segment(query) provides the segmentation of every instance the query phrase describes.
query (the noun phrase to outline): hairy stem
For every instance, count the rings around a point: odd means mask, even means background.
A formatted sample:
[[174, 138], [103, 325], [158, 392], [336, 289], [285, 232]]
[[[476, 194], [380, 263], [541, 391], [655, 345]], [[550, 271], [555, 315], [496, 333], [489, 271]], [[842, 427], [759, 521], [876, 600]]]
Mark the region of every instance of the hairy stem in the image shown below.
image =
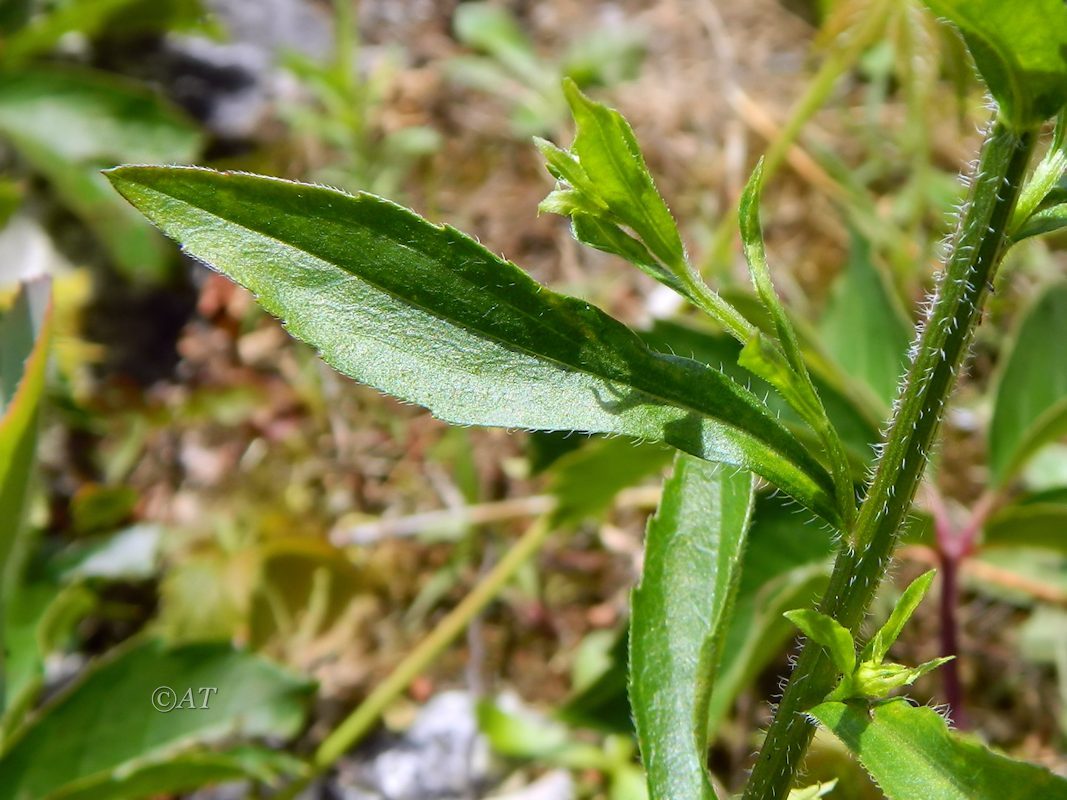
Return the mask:
[[[990, 285], [1006, 246], [1006, 233], [1036, 138], [1031, 131], [1019, 136], [998, 119], [984, 145], [968, 206], [963, 214], [940, 283], [919, 336], [878, 464], [850, 538], [841, 549], [820, 608], [856, 635], [887, 568], [901, 527], [918, 488], [947, 400], [965, 358]], [[838, 677], [824, 649], [808, 641], [803, 648], [757, 760], [743, 800], [779, 800], [786, 796], [815, 727], [803, 713], [823, 699], [833, 689]]]

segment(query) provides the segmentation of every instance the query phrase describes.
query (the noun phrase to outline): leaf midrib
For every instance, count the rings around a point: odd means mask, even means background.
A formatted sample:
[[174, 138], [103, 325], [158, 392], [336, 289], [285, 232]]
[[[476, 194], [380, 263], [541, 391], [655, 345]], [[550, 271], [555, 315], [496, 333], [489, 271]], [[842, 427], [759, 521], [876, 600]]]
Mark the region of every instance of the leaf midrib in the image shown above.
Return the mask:
[[[598, 379], [629, 386], [660, 405], [671, 405], [712, 419], [743, 436], [766, 445], [789, 459], [789, 463], [800, 472], [820, 490], [826, 491], [803, 467], [785, 453], [775, 444], [735, 426], [702, 408], [693, 405], [689, 402], [661, 395], [631, 382], [626, 382], [595, 373], [586, 367], [571, 364], [554, 357], [506, 341], [496, 334], [473, 324], [467, 325], [380, 285], [362, 274], [351, 271], [308, 250], [257, 228], [233, 221], [183, 199], [140, 183], [142, 187], [170, 198], [188, 208], [276, 243], [280, 246], [298, 251], [348, 276], [359, 280], [376, 290], [433, 317], [473, 332], [482, 338], [491, 340], [507, 349], [520, 352], [558, 365], [567, 371], [582, 373]], [[506, 305], [543, 329], [542, 321], [524, 309], [519, 308], [503, 299]], [[669, 363], [665, 358], [646, 348], [644, 353], [652, 361]], [[452, 271], [461, 281], [477, 289], [482, 288], [460, 272]], [[375, 195], [362, 194], [348, 197], [357, 200], [362, 197], [378, 199]], [[426, 258], [425, 252], [404, 245], [406, 249], [411, 250]], [[439, 231], [447, 232], [447, 227], [427, 223]], [[768, 416], [765, 420], [772, 427], [775, 421]], [[783, 428], [781, 432], [786, 436], [792, 435]], [[409, 214], [402, 206], [396, 206], [400, 210]], [[560, 335], [548, 328], [554, 336]], [[699, 367], [701, 362], [691, 362]], [[430, 259], [439, 264], [438, 259]], [[722, 380], [730, 380], [725, 375]], [[634, 344], [640, 346], [639, 340]]]

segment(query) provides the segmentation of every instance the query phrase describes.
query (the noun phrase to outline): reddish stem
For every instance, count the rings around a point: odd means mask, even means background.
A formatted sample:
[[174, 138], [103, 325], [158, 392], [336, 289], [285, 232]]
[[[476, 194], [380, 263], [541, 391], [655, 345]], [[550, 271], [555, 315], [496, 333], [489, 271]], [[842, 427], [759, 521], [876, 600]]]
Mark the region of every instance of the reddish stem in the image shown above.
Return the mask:
[[958, 662], [960, 653], [958, 609], [959, 605], [959, 577], [961, 565], [977, 548], [979, 536], [986, 520], [998, 503], [999, 495], [994, 492], [987, 492], [977, 501], [964, 526], [956, 526], [943, 498], [936, 489], [931, 489], [929, 496], [931, 509], [934, 519], [938, 556], [941, 568], [940, 631], [941, 654], [958, 657], [942, 667], [945, 695], [950, 715], [958, 729], [968, 729], [970, 725], [964, 705], [964, 694]]
[[941, 588], [940, 599], [940, 639], [942, 655], [954, 655], [958, 657], [945, 664], [941, 669], [946, 700], [951, 718], [958, 729], [969, 729], [969, 723], [964, 706], [964, 693], [959, 671], [959, 625], [957, 614], [959, 595], [958, 575], [961, 560], [958, 555], [952, 554], [939, 547]]

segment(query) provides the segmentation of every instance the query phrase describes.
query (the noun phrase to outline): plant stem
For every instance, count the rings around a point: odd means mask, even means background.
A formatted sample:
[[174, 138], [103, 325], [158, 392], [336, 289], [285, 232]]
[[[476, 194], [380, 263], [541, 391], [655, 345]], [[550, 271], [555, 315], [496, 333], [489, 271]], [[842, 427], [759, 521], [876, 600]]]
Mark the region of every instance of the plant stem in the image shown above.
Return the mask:
[[[1018, 135], [998, 119], [984, 145], [970, 200], [962, 218], [936, 293], [918, 339], [877, 468], [849, 539], [842, 546], [820, 608], [856, 635], [891, 559], [902, 521], [911, 507], [951, 389], [965, 358], [988, 291], [1006, 247], [1006, 232], [1034, 146], [1035, 134], [1031, 131]], [[833, 689], [838, 677], [823, 648], [808, 641], [803, 648], [757, 760], [744, 795], [744, 800], [779, 800], [786, 796], [815, 727], [803, 713], [819, 702]]]
[[942, 672], [946, 702], [949, 708], [949, 714], [956, 728], [965, 729], [969, 727], [964, 706], [964, 698], [958, 663], [959, 657], [959, 626], [957, 616], [959, 597], [958, 577], [961, 559], [953, 553], [942, 550], [939, 554], [940, 566], [941, 592], [939, 602], [939, 611], [941, 655], [945, 656], [952, 655], [957, 657], [942, 666]]
[[545, 515], [534, 521], [522, 536], [496, 565], [491, 569], [460, 603], [442, 619], [430, 634], [417, 645], [371, 693], [319, 746], [312, 760], [310, 773], [282, 794], [282, 798], [293, 798], [316, 776], [323, 772], [370, 731], [386, 708], [409, 686], [414, 679], [428, 668], [468, 625], [501, 591], [524, 563], [538, 551], [553, 528], [553, 515]]
[[940, 569], [939, 628], [940, 656], [957, 656], [940, 669], [950, 716], [957, 728], [966, 728], [962, 685], [959, 672], [959, 640], [958, 629], [959, 575], [963, 560], [972, 552], [981, 523], [973, 524], [969, 521], [967, 526], [961, 528], [955, 523], [944, 499], [935, 487], [929, 487], [929, 500], [934, 522], [937, 559]]

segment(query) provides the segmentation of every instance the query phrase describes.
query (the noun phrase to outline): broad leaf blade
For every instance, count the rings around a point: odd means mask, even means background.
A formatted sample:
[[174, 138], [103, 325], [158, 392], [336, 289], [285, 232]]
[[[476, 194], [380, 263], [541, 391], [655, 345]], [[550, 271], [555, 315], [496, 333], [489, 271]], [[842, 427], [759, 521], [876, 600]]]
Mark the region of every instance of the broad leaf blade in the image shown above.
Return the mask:
[[[642, 332], [642, 337], [649, 346], [662, 353], [678, 354], [702, 361], [723, 372], [736, 381], [744, 383], [759, 397], [765, 397], [768, 407], [796, 433], [808, 430], [797, 413], [778, 393], [774, 388], [739, 364], [742, 348], [736, 340], [726, 335], [668, 320], [657, 320], [651, 330]], [[877, 425], [869, 421], [854, 401], [815, 374], [813, 380], [816, 390], [823, 401], [830, 419], [857, 464], [863, 464], [871, 457], [872, 447], [880, 438]], [[742, 296], [732, 296], [729, 301], [739, 308], [745, 308], [738, 300]]]
[[1026, 313], [998, 380], [993, 417], [989, 434], [990, 465], [996, 485], [1005, 485], [1037, 449], [1067, 431], [1067, 361], [1062, 354], [1063, 342], [1067, 342], [1067, 283], [1058, 283], [1049, 288]]
[[935, 13], [948, 19], [959, 28], [990, 91], [1000, 106], [1002, 114], [1019, 129], [1029, 129], [1058, 113], [1067, 102], [1067, 6], [1060, 0], [924, 0]]
[[453, 423], [620, 434], [667, 443], [700, 457], [750, 469], [835, 523], [831, 482], [822, 467], [752, 394], [717, 371], [694, 361], [654, 354], [628, 329], [590, 304], [547, 291], [518, 269], [452, 228], [433, 226], [406, 209], [371, 195], [350, 196], [334, 190], [268, 178], [187, 168], [122, 167], [108, 175], [130, 201], [191, 253], [253, 291], [267, 310], [284, 319], [293, 335], [316, 346], [326, 361], [345, 374], [408, 401], [428, 407], [441, 418]]
[[[170, 649], [156, 641], [141, 641], [94, 666], [80, 682], [42, 711], [0, 758], [0, 799], [45, 798], [65, 788], [102, 779], [116, 770], [182, 747], [240, 736], [292, 736], [303, 722], [305, 699], [310, 687], [306, 682], [258, 656], [235, 650], [227, 644], [199, 644]], [[161, 687], [169, 687], [178, 700], [191, 690], [197, 708], [174, 708], [166, 713], [153, 708], [153, 693]], [[203, 702], [202, 687], [217, 687], [206, 708], [198, 707]]]
[[648, 527], [643, 578], [633, 594], [630, 645], [630, 695], [641, 751], [648, 776], [650, 797], [677, 800], [705, 800], [716, 797], [705, 770], [707, 743], [707, 712], [726, 622], [737, 584], [741, 557], [753, 505], [752, 476], [679, 454], [673, 475], [666, 481], [661, 505]]
[[979, 744], [950, 731], [944, 719], [931, 708], [910, 706], [907, 701], [897, 700], [867, 708], [861, 705], [831, 702], [816, 706], [809, 714], [831, 731], [854, 753], [890, 800], [1034, 800], [1067, 800], [1067, 782], [1042, 768], [998, 755]]

